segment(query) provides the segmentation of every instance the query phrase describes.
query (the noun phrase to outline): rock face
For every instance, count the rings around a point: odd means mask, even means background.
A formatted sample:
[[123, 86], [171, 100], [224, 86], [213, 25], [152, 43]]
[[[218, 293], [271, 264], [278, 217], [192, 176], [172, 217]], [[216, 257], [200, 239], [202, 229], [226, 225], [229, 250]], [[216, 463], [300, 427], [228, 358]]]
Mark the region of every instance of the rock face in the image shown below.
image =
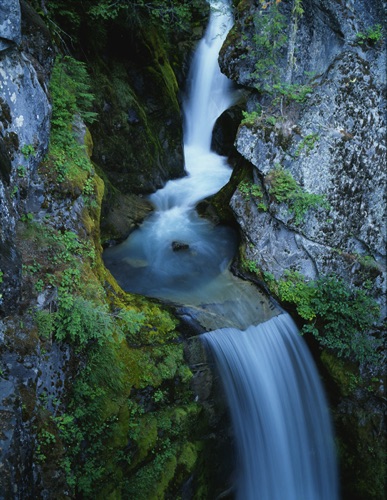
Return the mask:
[[[41, 376], [51, 377], [47, 367], [41, 366], [31, 342], [24, 329], [25, 325], [9, 318], [19, 307], [22, 300], [21, 281], [21, 262], [15, 236], [17, 219], [30, 209], [28, 201], [37, 196], [36, 169], [47, 150], [49, 135], [49, 123], [51, 108], [47, 92], [47, 83], [53, 59], [53, 52], [47, 30], [36, 15], [25, 3], [14, 0], [5, 0], [0, 7], [0, 126], [0, 269], [3, 273], [0, 293], [0, 337], [2, 374], [0, 380], [1, 447], [0, 454], [0, 489], [5, 498], [27, 498], [33, 493], [31, 464], [28, 459], [30, 455], [31, 428], [23, 424], [26, 408], [22, 409], [20, 402], [21, 392], [27, 388], [42, 386]], [[52, 353], [51, 370], [60, 370], [64, 362], [62, 353]]]
[[[4, 27], [3, 38], [0, 47], [0, 172], [0, 212], [2, 221], [0, 229], [0, 268], [3, 273], [3, 289], [2, 306], [5, 313], [14, 306], [18, 290], [18, 278], [20, 270], [18, 263], [17, 250], [14, 245], [15, 222], [26, 208], [27, 195], [32, 193], [36, 168], [46, 151], [49, 137], [49, 121], [51, 108], [47, 94], [46, 84], [53, 56], [47, 30], [33, 11], [23, 2], [21, 3], [24, 18], [22, 35], [22, 21], [19, 1], [5, 1], [0, 8], [0, 25]], [[9, 189], [10, 182], [13, 187]]]
[[[106, 172], [110, 181], [124, 193], [149, 193], [162, 186], [168, 179], [184, 175], [184, 167], [180, 108], [178, 100], [178, 84], [167, 53], [164, 48], [165, 42], [155, 33], [136, 28], [136, 33], [132, 33], [126, 28], [115, 25], [109, 34], [104, 49], [106, 53], [102, 59], [97, 59], [94, 64], [97, 102], [98, 120], [91, 128], [95, 144], [93, 158]], [[123, 46], [123, 40], [133, 40], [129, 47]]]
[[[385, 266], [386, 248], [386, 169], [386, 93], [385, 40], [369, 41], [360, 44], [358, 33], [366, 33], [383, 19], [383, 2], [379, 1], [332, 5], [329, 1], [303, 1], [304, 14], [298, 21], [296, 40], [296, 59], [292, 69], [292, 85], [309, 85], [308, 94], [303, 102], [291, 102], [284, 99], [279, 103], [252, 91], [246, 107], [250, 112], [261, 107], [261, 117], [252, 123], [240, 127], [236, 139], [236, 147], [239, 153], [254, 166], [254, 179], [264, 192], [268, 209], [264, 211], [258, 209], [254, 201], [247, 202], [238, 189], [230, 202], [247, 240], [254, 244], [246, 248], [248, 258], [256, 261], [261, 269], [273, 273], [277, 279], [290, 267], [310, 278], [334, 272], [342, 276], [349, 282], [356, 282], [361, 266], [358, 257], [364, 257], [373, 262], [374, 282], [374, 294], [382, 304], [385, 300], [386, 272]], [[239, 83], [251, 88], [264, 86], [265, 80], [257, 70], [253, 78], [255, 64], [253, 30], [254, 5], [249, 1], [240, 3], [240, 16], [222, 52], [221, 63], [224, 71]], [[308, 211], [302, 221], [296, 222], [284, 205], [270, 198], [270, 173], [276, 165], [282, 165], [306, 192], [325, 196], [327, 207]], [[293, 23], [288, 3], [283, 1], [283, 12], [289, 26]], [[277, 59], [284, 78], [286, 71], [286, 58], [283, 53]], [[244, 38], [236, 38], [243, 28]], [[305, 74], [315, 76], [306, 79]]]
[[[162, 497], [169, 487], [171, 497], [176, 497], [183, 484], [193, 473], [200, 447], [197, 443], [206, 432], [194, 428], [199, 419], [200, 407], [193, 400], [189, 382], [191, 374], [183, 355], [183, 347], [173, 318], [159, 307], [140, 298], [125, 295], [102, 265], [99, 223], [104, 184], [90, 160], [93, 142], [75, 101], [81, 90], [68, 89], [51, 74], [54, 54], [48, 29], [25, 1], [5, 0], [0, 7], [0, 125], [0, 498], [40, 498], [89, 497], [91, 489], [103, 498], [125, 496], [140, 498]], [[149, 203], [130, 193], [151, 191], [173, 176], [183, 175], [181, 125], [176, 79], [156, 35], [150, 31], [138, 39], [137, 65], [124, 64], [117, 53], [117, 44], [103, 48], [102, 60], [95, 61], [95, 85], [101, 84], [97, 97], [97, 109], [103, 116], [94, 129], [95, 156], [108, 170], [104, 177], [112, 193], [105, 221], [112, 238], [123, 238], [151, 209]], [[58, 323], [73, 328], [86, 313], [97, 319], [85, 350], [65, 332], [60, 339]], [[135, 333], [130, 346], [124, 335], [114, 336], [121, 328], [115, 314], [124, 309], [128, 313], [127, 327]], [[146, 316], [146, 339], [139, 339], [137, 326], [133, 329], [133, 310], [140, 320]], [[114, 51], [116, 58], [103, 76], [99, 63], [105, 64]], [[165, 463], [155, 460], [160, 449], [168, 450]], [[62, 322], [58, 317], [67, 298], [69, 309]], [[106, 371], [94, 357], [96, 353], [110, 365]], [[131, 215], [117, 222], [119, 212], [127, 210]], [[101, 332], [100, 318], [107, 319], [102, 337], [96, 341]], [[105, 375], [112, 369], [117, 371], [107, 385]], [[50, 136], [51, 98], [55, 112]], [[77, 331], [82, 337], [88, 328], [83, 323]], [[71, 21], [78, 17], [68, 2]], [[133, 409], [145, 407], [144, 419]], [[73, 75], [69, 82], [79, 85], [79, 77]], [[99, 410], [89, 403], [97, 397]], [[125, 48], [120, 55], [125, 59], [129, 52]], [[99, 461], [90, 475], [90, 464]], [[71, 440], [77, 435], [79, 449]], [[107, 154], [104, 158], [98, 140]], [[51, 77], [51, 96], [47, 93]], [[73, 319], [76, 304], [78, 319]]]

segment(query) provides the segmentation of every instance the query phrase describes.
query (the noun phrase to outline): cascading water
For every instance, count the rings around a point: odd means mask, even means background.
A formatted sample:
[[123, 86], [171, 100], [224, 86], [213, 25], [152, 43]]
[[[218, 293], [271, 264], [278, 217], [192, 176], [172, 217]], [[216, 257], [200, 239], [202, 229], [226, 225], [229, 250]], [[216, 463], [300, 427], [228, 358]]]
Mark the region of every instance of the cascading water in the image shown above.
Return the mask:
[[229, 328], [210, 332], [202, 336], [213, 354], [223, 383], [230, 410], [239, 458], [239, 473], [236, 483], [236, 498], [242, 500], [336, 500], [338, 496], [337, 472], [330, 420], [322, 387], [312, 358], [295, 325], [287, 314], [282, 314], [264, 323], [250, 327], [244, 331]]
[[[236, 244], [233, 232], [223, 227], [214, 227], [196, 214], [195, 205], [204, 198], [217, 192], [229, 179], [231, 172], [226, 160], [210, 151], [212, 129], [217, 118], [233, 101], [230, 83], [220, 72], [217, 62], [219, 50], [232, 24], [229, 1], [209, 0], [212, 11], [207, 31], [196, 52], [191, 69], [189, 98], [184, 105], [185, 123], [185, 165], [188, 176], [170, 182], [150, 197], [156, 211], [122, 244], [106, 250], [104, 254], [105, 263], [125, 290], [170, 300], [180, 304], [194, 304], [196, 309], [204, 302], [211, 303], [211, 316], [215, 324], [211, 329], [232, 325], [238, 328], [225, 328], [205, 334], [203, 338], [215, 357], [223, 380], [232, 416], [240, 459], [240, 471], [236, 487], [239, 500], [335, 500], [337, 496], [336, 470], [329, 419], [321, 386], [311, 357], [288, 316], [266, 309], [256, 291], [247, 290], [245, 282], [237, 281], [228, 270], [228, 265], [235, 252]], [[184, 249], [175, 252], [172, 245], [176, 241], [182, 243]], [[259, 326], [248, 326], [261, 321]]]
[[[217, 61], [220, 48], [233, 22], [228, 1], [211, 1], [211, 17], [205, 36], [199, 45], [194, 57], [190, 73], [189, 97], [184, 105], [185, 117], [185, 142], [184, 146], [186, 177], [168, 182], [163, 188], [149, 197], [156, 209], [137, 231], [133, 232], [125, 242], [104, 252], [105, 263], [122, 287], [129, 291], [177, 301], [202, 300], [206, 294], [204, 289], [226, 269], [235, 252], [236, 240], [233, 231], [224, 227], [214, 227], [207, 221], [199, 217], [194, 208], [199, 201], [215, 193], [229, 181], [231, 170], [226, 159], [210, 151], [212, 129], [218, 116], [234, 101], [230, 82], [220, 71]], [[177, 241], [183, 243], [185, 251], [174, 251], [172, 244]]]

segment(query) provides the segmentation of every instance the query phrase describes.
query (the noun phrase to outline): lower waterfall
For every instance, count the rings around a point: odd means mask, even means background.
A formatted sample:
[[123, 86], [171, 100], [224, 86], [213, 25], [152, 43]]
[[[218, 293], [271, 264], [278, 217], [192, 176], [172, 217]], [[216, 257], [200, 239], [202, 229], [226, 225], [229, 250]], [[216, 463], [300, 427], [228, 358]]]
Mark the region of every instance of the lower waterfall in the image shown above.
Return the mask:
[[233, 328], [221, 329], [203, 334], [202, 338], [213, 354], [224, 388], [229, 407], [235, 435], [235, 446], [238, 452], [236, 494], [237, 500], [334, 500], [338, 498], [338, 480], [332, 430], [323, 389], [310, 353], [289, 315], [282, 314], [265, 322], [242, 331]]

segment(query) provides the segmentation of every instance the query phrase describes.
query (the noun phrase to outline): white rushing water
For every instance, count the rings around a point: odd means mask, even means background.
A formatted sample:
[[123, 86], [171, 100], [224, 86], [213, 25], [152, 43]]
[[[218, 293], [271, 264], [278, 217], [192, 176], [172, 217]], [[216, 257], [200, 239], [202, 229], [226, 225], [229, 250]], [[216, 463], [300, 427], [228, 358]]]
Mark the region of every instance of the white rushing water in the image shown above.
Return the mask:
[[251, 326], [245, 332], [229, 328], [206, 333], [202, 337], [213, 353], [224, 387], [230, 410], [238, 453], [238, 474], [236, 484], [236, 496], [238, 500], [338, 500], [337, 470], [331, 425], [324, 393], [312, 357], [291, 318], [285, 313], [257, 326]]
[[[224, 227], [215, 227], [196, 213], [195, 206], [202, 199], [217, 192], [229, 179], [231, 170], [225, 159], [210, 151], [212, 130], [216, 119], [233, 101], [230, 83], [220, 72], [217, 61], [219, 50], [232, 23], [229, 1], [211, 1], [212, 11], [208, 28], [195, 54], [190, 73], [189, 96], [184, 106], [185, 122], [185, 165], [187, 177], [171, 181], [149, 198], [157, 210], [122, 244], [106, 250], [104, 254], [105, 263], [125, 290], [192, 306], [193, 311], [206, 316], [207, 325], [235, 326], [248, 329], [225, 328], [208, 333], [203, 336], [217, 362], [229, 403], [239, 455], [239, 473], [236, 486], [238, 500], [337, 500], [336, 466], [327, 406], [317, 372], [309, 353], [290, 318], [286, 315], [277, 316], [257, 326], [248, 326], [279, 313], [266, 309], [257, 292], [238, 282], [227, 269], [237, 245], [233, 232]], [[185, 250], [173, 251], [173, 241], [188, 245]]]
[[[204, 288], [225, 271], [235, 252], [236, 240], [233, 231], [224, 227], [213, 227], [211, 223], [199, 217], [194, 208], [199, 201], [219, 191], [229, 181], [231, 170], [226, 159], [210, 151], [212, 131], [216, 118], [233, 103], [233, 94], [230, 81], [221, 73], [217, 61], [220, 48], [233, 23], [229, 1], [210, 1], [211, 11], [209, 24], [204, 37], [199, 44], [193, 59], [189, 75], [188, 97], [184, 105], [185, 124], [184, 129], [184, 148], [186, 177], [170, 181], [161, 189], [149, 197], [156, 210], [125, 242], [104, 252], [104, 262], [125, 290], [180, 302], [205, 299]], [[187, 250], [173, 251], [172, 242], [180, 242], [188, 246]]]

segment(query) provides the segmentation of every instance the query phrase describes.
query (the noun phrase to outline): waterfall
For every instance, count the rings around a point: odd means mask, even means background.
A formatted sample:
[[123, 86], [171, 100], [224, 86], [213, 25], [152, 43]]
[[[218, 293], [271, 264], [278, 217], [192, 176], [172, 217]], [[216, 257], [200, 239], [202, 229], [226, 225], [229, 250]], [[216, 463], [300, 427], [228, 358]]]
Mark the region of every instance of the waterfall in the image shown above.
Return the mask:
[[212, 130], [216, 120], [232, 103], [231, 81], [220, 72], [218, 64], [218, 55], [224, 41], [233, 23], [229, 1], [210, 1], [211, 11], [210, 20], [205, 35], [199, 44], [192, 62], [188, 78], [190, 91], [188, 100], [184, 104], [185, 129], [184, 131], [185, 147], [201, 148], [209, 153], [211, 142]]
[[241, 331], [232, 328], [215, 330], [201, 336], [214, 356], [223, 384], [230, 411], [238, 453], [237, 500], [334, 500], [338, 498], [338, 483], [331, 425], [324, 394], [313, 360], [296, 327], [287, 314], [282, 314], [268, 321]]
[[[202, 199], [217, 192], [229, 179], [231, 171], [226, 159], [210, 151], [212, 130], [216, 119], [234, 101], [230, 82], [221, 74], [217, 61], [219, 50], [232, 24], [229, 1], [210, 0], [211, 16], [205, 36], [199, 45], [192, 63], [188, 100], [184, 103], [185, 125], [185, 142], [184, 146], [186, 177], [170, 181], [161, 189], [149, 197], [156, 210], [125, 242], [104, 252], [104, 261], [124, 290], [167, 300], [207, 311], [214, 328], [232, 325], [245, 330], [225, 328], [207, 333], [203, 337], [214, 355], [223, 381], [231, 412], [240, 459], [237, 491], [239, 500], [335, 500], [337, 496], [336, 469], [327, 407], [317, 373], [307, 349], [289, 317], [281, 315], [257, 326], [248, 326], [279, 313], [266, 310], [256, 289], [248, 290], [227, 270], [236, 250], [235, 236], [230, 229], [213, 225], [196, 214], [195, 205]], [[182, 242], [182, 249], [174, 252], [173, 245], [175, 241]]]
[[[213, 292], [212, 282], [225, 271], [236, 250], [236, 235], [230, 228], [214, 226], [208, 221], [199, 217], [195, 210], [196, 203], [219, 191], [229, 181], [231, 170], [226, 158], [218, 155], [210, 150], [212, 130], [218, 117], [234, 100], [231, 82], [221, 73], [218, 63], [219, 50], [233, 22], [229, 1], [210, 0], [211, 12], [208, 28], [194, 55], [188, 81], [188, 97], [184, 104], [185, 122], [184, 152], [186, 176], [180, 179], [168, 181], [163, 188], [152, 194], [149, 198], [156, 210], [148, 219], [121, 244], [104, 251], [104, 261], [121, 286], [128, 291], [181, 302], [203, 300], [206, 286]], [[173, 251], [173, 245], [176, 241], [184, 243], [185, 251]], [[221, 294], [222, 283], [217, 288]]]

